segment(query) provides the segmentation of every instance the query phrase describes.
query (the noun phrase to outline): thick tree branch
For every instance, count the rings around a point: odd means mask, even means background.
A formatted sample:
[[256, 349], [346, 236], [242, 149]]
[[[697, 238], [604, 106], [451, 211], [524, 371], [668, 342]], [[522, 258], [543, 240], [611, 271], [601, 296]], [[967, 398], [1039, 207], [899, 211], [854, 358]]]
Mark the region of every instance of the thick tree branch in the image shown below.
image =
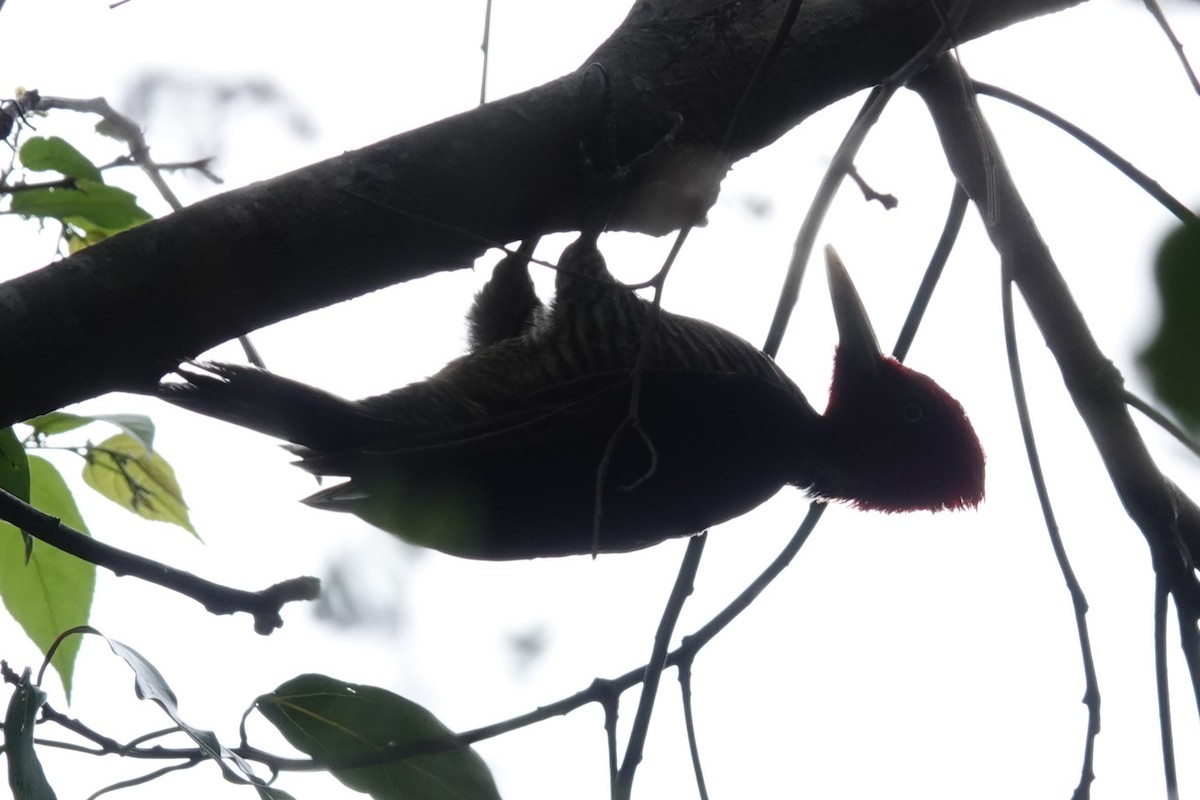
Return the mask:
[[1172, 573], [1167, 576], [1184, 617], [1196, 618], [1200, 596], [1192, 567], [1200, 556], [1200, 509], [1158, 470], [1132, 420], [1126, 403], [1121, 374], [1100, 350], [1002, 160], [995, 141], [978, 108], [967, 81], [951, 58], [944, 56], [939, 64], [911, 83], [929, 107], [954, 174], [978, 208], [1001, 259], [1002, 269], [1014, 280], [1061, 371], [1067, 389], [1093, 439], [1124, 507], [1150, 544], [1157, 570], [1170, 565]]
[[[715, 156], [731, 114], [782, 15], [787, 0], [640, 0], [614, 34], [574, 73], [540, 87], [288, 174], [224, 194], [102, 243], [44, 269], [0, 285], [0, 374], [7, 378], [0, 396], [0, 425], [111, 390], [147, 388], [179, 360], [263, 325], [431, 272], [467, 266], [493, 242], [510, 242], [549, 232], [575, 229], [601, 215], [613, 228], [661, 234], [682, 224], [713, 201], [704, 188], [729, 167]], [[821, 107], [884, 79], [931, 38], [939, 23], [930, 0], [809, 0], [728, 153], [731, 162], [767, 145]], [[961, 42], [1075, 4], [1078, 0], [975, 0], [959, 32]], [[679, 119], [683, 122], [664, 146], [616, 184], [597, 179], [594, 164], [627, 164], [652, 148]], [[605, 109], [612, 107], [616, 136], [611, 143], [602, 135]]]

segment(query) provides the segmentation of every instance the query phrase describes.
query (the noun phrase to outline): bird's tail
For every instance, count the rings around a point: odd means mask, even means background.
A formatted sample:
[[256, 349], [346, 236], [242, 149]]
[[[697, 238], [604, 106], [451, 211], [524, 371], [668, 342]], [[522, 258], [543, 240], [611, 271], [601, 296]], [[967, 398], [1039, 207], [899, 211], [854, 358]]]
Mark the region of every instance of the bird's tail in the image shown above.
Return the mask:
[[157, 396], [174, 405], [260, 432], [318, 452], [345, 449], [367, 439], [379, 426], [381, 421], [367, 415], [355, 404], [340, 397], [255, 367], [216, 363], [193, 363], [177, 371], [183, 381], [165, 382], [158, 387]]

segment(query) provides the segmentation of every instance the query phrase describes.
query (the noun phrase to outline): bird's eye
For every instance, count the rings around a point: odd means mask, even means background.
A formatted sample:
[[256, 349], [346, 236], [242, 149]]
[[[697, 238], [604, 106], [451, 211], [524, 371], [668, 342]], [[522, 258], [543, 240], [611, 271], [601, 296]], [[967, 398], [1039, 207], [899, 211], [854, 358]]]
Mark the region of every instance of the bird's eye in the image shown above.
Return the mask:
[[919, 403], [911, 402], [904, 406], [902, 413], [904, 420], [909, 423], [918, 423], [923, 417], [923, 409]]

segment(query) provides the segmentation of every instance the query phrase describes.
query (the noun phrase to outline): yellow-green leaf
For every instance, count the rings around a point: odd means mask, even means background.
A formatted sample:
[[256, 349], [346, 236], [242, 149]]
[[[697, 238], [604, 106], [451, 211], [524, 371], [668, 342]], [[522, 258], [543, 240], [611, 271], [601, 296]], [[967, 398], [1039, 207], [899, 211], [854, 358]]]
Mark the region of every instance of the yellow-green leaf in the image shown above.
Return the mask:
[[93, 181], [78, 179], [73, 187], [44, 187], [28, 189], [13, 193], [10, 203], [12, 212], [25, 216], [56, 219], [88, 231], [100, 230], [109, 234], [121, 232], [151, 219], [151, 215], [138, 206], [134, 195], [122, 189]]
[[39, 435], [46, 436], [73, 430], [88, 424], [93, 421], [91, 417], [87, 417], [60, 411], [55, 411], [26, 420], [25, 424], [31, 426]]
[[126, 413], [87, 415], [83, 416], [60, 411], [56, 411], [24, 421], [26, 425], [33, 427], [37, 434], [43, 437], [71, 431], [94, 422], [105, 422], [116, 426], [140, 441], [148, 449], [152, 449], [155, 432], [155, 426], [152, 419], [146, 415]]
[[[27, 565], [24, 558], [24, 548], [21, 532], [7, 522], [0, 522], [0, 598], [9, 612], [44, 655], [61, 631], [88, 623], [96, 578], [94, 565], [40, 542], [34, 547]], [[52, 464], [37, 456], [28, 456], [31, 479], [30, 500], [34, 506], [84, 534], [87, 529], [66, 483]], [[73, 671], [79, 648], [79, 637], [69, 637], [58, 649], [52, 662], [60, 677], [68, 697], [71, 693]]]
[[67, 177], [103, 182], [101, 173], [94, 163], [69, 143], [60, 137], [34, 137], [25, 141], [20, 150], [20, 158], [23, 165], [28, 169], [35, 171], [56, 171]]
[[186, 504], [172, 468], [159, 453], [149, 451], [139, 439], [127, 433], [119, 433], [92, 447], [83, 474], [84, 481], [100, 494], [145, 519], [168, 522], [180, 526], [199, 538], [190, 521]]

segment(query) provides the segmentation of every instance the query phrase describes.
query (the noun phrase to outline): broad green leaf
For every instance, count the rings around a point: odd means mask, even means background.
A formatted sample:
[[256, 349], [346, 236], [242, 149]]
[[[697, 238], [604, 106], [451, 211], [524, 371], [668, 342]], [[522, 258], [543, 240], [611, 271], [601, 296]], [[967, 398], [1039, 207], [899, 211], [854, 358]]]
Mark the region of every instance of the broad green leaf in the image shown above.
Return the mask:
[[387, 750], [410, 743], [445, 741], [454, 734], [421, 705], [379, 688], [348, 683], [326, 676], [310, 674], [296, 677], [256, 700], [256, 707], [294, 747], [320, 761], [334, 763], [330, 772], [348, 787], [370, 794], [376, 800], [499, 800], [499, 794], [485, 762], [469, 747], [459, 745], [441, 752], [415, 756], [374, 766], [336, 767], [336, 763], [375, 756]]
[[93, 181], [78, 179], [74, 188], [59, 187], [31, 189], [12, 193], [11, 210], [20, 215], [54, 219], [79, 227], [87, 232], [98, 230], [111, 234], [131, 228], [151, 219], [151, 215], [138, 206], [134, 195], [122, 189]]
[[24, 421], [39, 434], [47, 436], [70, 431], [88, 424], [92, 421], [91, 417], [81, 416], [60, 411], [56, 411]]
[[149, 416], [138, 414], [104, 414], [83, 416], [60, 411], [56, 411], [26, 421], [35, 431], [43, 436], [48, 436], [73, 430], [93, 422], [106, 422], [116, 426], [140, 441], [147, 450], [152, 450], [155, 428], [153, 420]]
[[[0, 522], [0, 598], [9, 612], [44, 655], [61, 631], [88, 623], [96, 578], [96, 566], [50, 546], [38, 543], [27, 564], [24, 559], [22, 536], [16, 528], [5, 522]], [[39, 456], [30, 456], [31, 503], [45, 513], [57, 518], [71, 528], [87, 534], [87, 529], [66, 483], [52, 464]], [[79, 648], [79, 638], [72, 637], [59, 646], [52, 663], [59, 675], [68, 698], [72, 691], [74, 667]]]
[[104, 496], [145, 519], [168, 522], [180, 526], [199, 538], [190, 522], [188, 511], [172, 467], [156, 452], [149, 451], [139, 439], [127, 433], [119, 433], [94, 446], [89, 455], [89, 460], [83, 471], [84, 482]]
[[20, 161], [26, 168], [35, 171], [55, 171], [67, 177], [103, 183], [103, 179], [100, 171], [95, 164], [73, 146], [60, 137], [35, 137], [27, 140], [20, 149]]
[[1148, 373], [1155, 391], [1159, 398], [1193, 434], [1200, 434], [1200, 225], [1193, 224], [1180, 226], [1168, 236], [1159, 251], [1156, 266], [1156, 281], [1161, 309], [1160, 327], [1154, 339], [1140, 355], [1140, 362]]
[[46, 698], [45, 692], [30, 681], [30, 669], [26, 668], [9, 702], [4, 719], [4, 738], [8, 777], [14, 800], [56, 800], [56, 796], [46, 777], [36, 753], [34, 743], [35, 723], [38, 713]]

